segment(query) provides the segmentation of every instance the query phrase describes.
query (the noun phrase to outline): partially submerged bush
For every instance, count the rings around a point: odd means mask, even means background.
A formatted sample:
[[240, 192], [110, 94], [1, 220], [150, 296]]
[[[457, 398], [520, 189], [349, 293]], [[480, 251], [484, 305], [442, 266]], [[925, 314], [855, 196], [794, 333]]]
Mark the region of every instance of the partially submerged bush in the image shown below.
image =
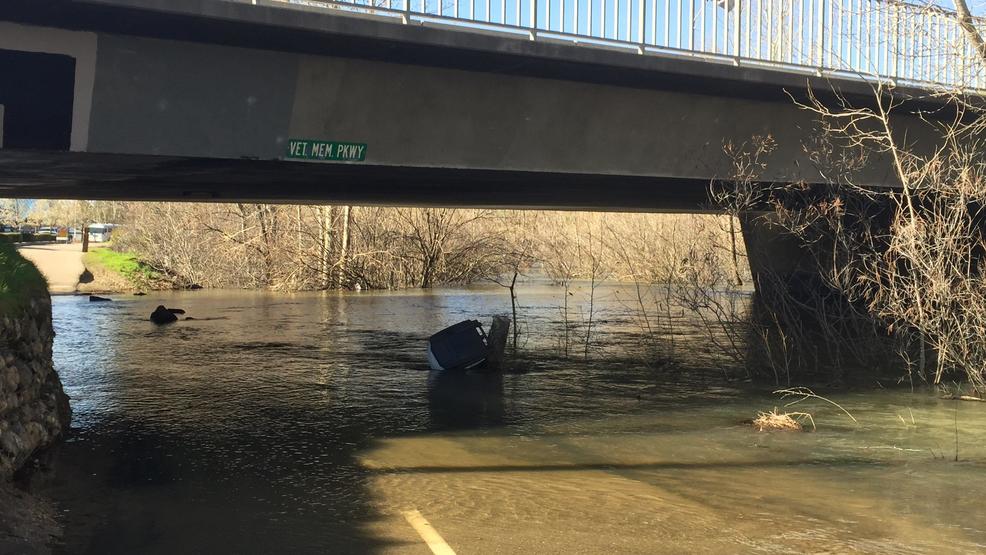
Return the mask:
[[804, 431], [801, 420], [808, 420], [811, 424], [814, 431], [815, 425], [811, 415], [803, 412], [779, 413], [776, 408], [768, 412], [759, 412], [757, 416], [752, 422], [753, 426], [761, 432], [766, 431]]

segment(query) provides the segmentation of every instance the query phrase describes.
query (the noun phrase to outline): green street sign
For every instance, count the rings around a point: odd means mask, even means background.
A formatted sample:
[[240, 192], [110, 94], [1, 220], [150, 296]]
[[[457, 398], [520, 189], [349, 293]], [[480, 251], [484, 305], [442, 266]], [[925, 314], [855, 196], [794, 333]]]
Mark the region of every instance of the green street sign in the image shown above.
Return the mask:
[[364, 161], [366, 156], [367, 144], [359, 143], [328, 141], [294, 139], [288, 141], [288, 149], [287, 158], [294, 159], [325, 161]]

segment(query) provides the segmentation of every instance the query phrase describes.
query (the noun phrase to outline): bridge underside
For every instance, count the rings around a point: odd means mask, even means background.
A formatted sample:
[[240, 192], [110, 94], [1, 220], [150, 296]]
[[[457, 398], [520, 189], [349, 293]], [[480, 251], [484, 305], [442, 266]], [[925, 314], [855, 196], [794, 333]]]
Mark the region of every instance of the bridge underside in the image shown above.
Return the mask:
[[[6, 118], [0, 161], [0, 197], [509, 207], [651, 211], [698, 211], [706, 208], [709, 182], [735, 174], [735, 162], [725, 151], [726, 144], [741, 148], [755, 137], [771, 136], [778, 146], [762, 160], [764, 181], [820, 183], [826, 179], [809, 150], [819, 135], [815, 117], [791, 102], [809, 87], [854, 93], [856, 99], [873, 94], [866, 82], [839, 83], [776, 71], [532, 41], [344, 16], [336, 10], [302, 11], [277, 2], [219, 2], [207, 0], [18, 0], [0, 14], [0, 99]], [[897, 181], [888, 158], [872, 152], [852, 178], [861, 185], [892, 186]], [[934, 129], [918, 117], [903, 113], [894, 121], [903, 141], [936, 145]], [[345, 163], [314, 161], [304, 145], [361, 145], [359, 156]]]
[[278, 161], [5, 150], [0, 152], [0, 197], [107, 200], [356, 204], [595, 210], [693, 212], [709, 210], [707, 180], [590, 174], [383, 166], [360, 164], [304, 163]]

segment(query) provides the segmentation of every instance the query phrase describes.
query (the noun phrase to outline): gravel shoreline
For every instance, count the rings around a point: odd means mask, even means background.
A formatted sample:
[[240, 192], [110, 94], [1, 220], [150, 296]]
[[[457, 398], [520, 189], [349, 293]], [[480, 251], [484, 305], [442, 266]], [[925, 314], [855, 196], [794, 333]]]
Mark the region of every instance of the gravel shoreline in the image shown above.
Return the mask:
[[62, 530], [56, 517], [57, 512], [53, 503], [49, 500], [23, 490], [11, 483], [0, 483], [0, 553], [32, 555], [39, 554], [48, 554], [53, 552], [53, 545], [60, 541]]

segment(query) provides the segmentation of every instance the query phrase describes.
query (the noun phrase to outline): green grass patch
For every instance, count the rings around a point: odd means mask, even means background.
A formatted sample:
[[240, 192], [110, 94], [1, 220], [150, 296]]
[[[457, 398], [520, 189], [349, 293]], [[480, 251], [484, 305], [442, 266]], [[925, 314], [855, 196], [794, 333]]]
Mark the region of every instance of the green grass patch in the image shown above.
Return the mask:
[[47, 282], [41, 273], [33, 264], [22, 257], [13, 245], [0, 241], [0, 313], [5, 314], [17, 311], [27, 306], [31, 299], [47, 295]]
[[87, 268], [97, 267], [102, 269], [120, 274], [135, 286], [144, 287], [161, 279], [161, 275], [147, 264], [143, 262], [133, 253], [116, 251], [109, 248], [95, 248], [85, 255], [84, 262]]

